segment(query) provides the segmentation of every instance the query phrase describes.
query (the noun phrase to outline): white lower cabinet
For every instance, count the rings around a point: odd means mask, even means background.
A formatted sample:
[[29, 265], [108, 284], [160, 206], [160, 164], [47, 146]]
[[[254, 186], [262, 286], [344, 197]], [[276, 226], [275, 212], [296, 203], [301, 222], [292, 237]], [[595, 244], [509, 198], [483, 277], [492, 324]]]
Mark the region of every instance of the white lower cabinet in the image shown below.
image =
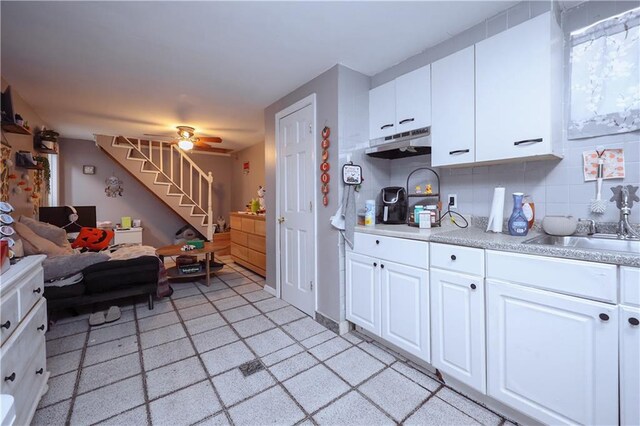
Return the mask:
[[379, 263], [370, 257], [352, 252], [346, 252], [346, 319], [377, 335], [381, 335], [380, 296], [379, 276], [377, 265]]
[[426, 361], [430, 360], [429, 333], [429, 279], [427, 270], [421, 269], [386, 261], [381, 261], [380, 266], [382, 338], [414, 355]]
[[640, 312], [640, 308], [620, 306], [620, 323], [619, 327], [620, 349], [620, 423], [623, 425], [640, 425]]
[[486, 394], [485, 320], [485, 301], [484, 278], [436, 269], [431, 269], [430, 274], [431, 298], [432, 364], [441, 371], [481, 392]]
[[546, 424], [572, 424], [613, 425], [618, 423], [618, 306], [602, 303], [487, 279], [487, 360], [488, 394], [513, 408]]
[[[430, 362], [429, 298], [428, 244], [410, 240], [407, 246], [413, 250], [413, 255], [404, 258], [416, 260], [415, 266], [396, 262], [402, 252], [402, 240], [397, 238], [375, 237], [371, 242], [366, 239], [369, 235], [356, 232], [354, 251], [346, 250], [346, 319], [403, 350], [425, 361]], [[373, 257], [368, 254], [375, 248], [388, 245], [394, 249], [388, 252], [380, 251], [381, 257]], [[421, 262], [412, 258], [416, 256], [423, 258]], [[386, 253], [393, 260], [384, 259]]]

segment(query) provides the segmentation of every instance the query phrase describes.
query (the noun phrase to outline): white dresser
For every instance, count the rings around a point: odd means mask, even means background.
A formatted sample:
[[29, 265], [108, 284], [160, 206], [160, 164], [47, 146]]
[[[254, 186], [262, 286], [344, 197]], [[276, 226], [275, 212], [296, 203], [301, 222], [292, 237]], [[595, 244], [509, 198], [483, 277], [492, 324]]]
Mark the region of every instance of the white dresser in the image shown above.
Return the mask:
[[46, 256], [38, 255], [25, 257], [0, 276], [0, 394], [8, 394], [14, 396], [15, 424], [22, 425], [30, 423], [42, 395], [46, 392], [49, 373], [46, 369], [45, 334], [47, 327], [46, 301], [43, 296], [44, 288], [42, 263]]
[[142, 234], [143, 228], [139, 227], [138, 228], [122, 229], [118, 229], [114, 230], [114, 235], [113, 244], [126, 244], [124, 243], [133, 244], [142, 244]]

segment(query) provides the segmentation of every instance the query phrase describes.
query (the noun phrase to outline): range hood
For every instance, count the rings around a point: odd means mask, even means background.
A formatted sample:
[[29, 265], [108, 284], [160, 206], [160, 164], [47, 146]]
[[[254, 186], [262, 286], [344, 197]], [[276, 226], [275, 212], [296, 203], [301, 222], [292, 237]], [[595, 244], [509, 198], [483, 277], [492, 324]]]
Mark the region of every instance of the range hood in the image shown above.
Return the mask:
[[389, 159], [395, 159], [414, 156], [431, 154], [431, 145], [430, 126], [425, 128], [417, 129], [412, 131], [401, 133], [371, 141], [370, 148], [364, 152], [371, 157]]

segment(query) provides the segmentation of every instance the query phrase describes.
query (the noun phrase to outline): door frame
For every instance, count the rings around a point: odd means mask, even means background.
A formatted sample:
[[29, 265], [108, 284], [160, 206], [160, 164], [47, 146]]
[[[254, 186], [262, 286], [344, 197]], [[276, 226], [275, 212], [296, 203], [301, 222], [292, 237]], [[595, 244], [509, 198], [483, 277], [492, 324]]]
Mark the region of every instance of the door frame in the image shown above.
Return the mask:
[[[314, 143], [311, 150], [312, 164], [316, 165], [316, 148], [315, 144], [317, 133], [317, 110], [316, 93], [313, 93], [298, 101], [275, 114], [275, 134], [276, 156], [276, 210], [275, 214], [276, 222], [276, 297], [282, 299], [281, 270], [281, 239], [280, 224], [277, 223], [277, 218], [281, 216], [280, 205], [282, 194], [281, 195], [282, 169], [280, 162], [281, 158], [280, 151], [280, 120], [289, 115], [310, 105], [312, 106], [313, 115], [312, 132], [312, 140]], [[317, 310], [318, 266], [317, 221], [318, 206], [313, 203], [313, 244], [314, 251], [313, 266], [314, 270], [313, 274], [314, 286], [313, 292], [314, 302], [314, 315]], [[313, 202], [316, 203], [318, 194], [317, 175], [314, 170], [312, 174], [313, 196]]]

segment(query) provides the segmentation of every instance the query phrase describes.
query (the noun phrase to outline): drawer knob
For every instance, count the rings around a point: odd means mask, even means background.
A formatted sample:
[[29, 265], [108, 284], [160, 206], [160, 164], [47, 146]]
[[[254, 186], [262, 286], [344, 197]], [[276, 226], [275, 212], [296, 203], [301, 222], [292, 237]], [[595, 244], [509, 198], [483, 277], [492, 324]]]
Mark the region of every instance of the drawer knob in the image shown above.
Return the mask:
[[640, 323], [639, 319], [634, 317], [630, 317], [628, 320], [629, 323], [633, 326], [638, 326]]
[[601, 313], [600, 315], [599, 313], [599, 318], [603, 321], [607, 321], [609, 320], [609, 316], [607, 314], [603, 313]]
[[383, 270], [384, 268], [384, 264], [381, 264], [380, 266]]
[[450, 257], [452, 261], [454, 261], [458, 258], [454, 255], [451, 255]]
[[380, 241], [378, 240], [376, 240], [376, 245], [379, 245], [380, 243]]
[[373, 264], [374, 267], [377, 267], [377, 263], [375, 261]]
[[14, 372], [9, 376], [5, 376], [4, 381], [9, 381], [13, 382], [14, 381], [16, 376], [15, 372]]
[[36, 370], [36, 374], [41, 374], [39, 375], [43, 374], [44, 371], [43, 368], [38, 369], [40, 370]]
[[37, 330], [42, 331], [45, 329], [45, 325], [43, 323], [41, 326], [37, 327]]
[[2, 328], [4, 328], [9, 329], [11, 325], [11, 322], [8, 320], [0, 326]]
[[475, 290], [477, 286], [475, 286], [477, 285], [472, 283], [470, 286], [471, 289], [474, 290]]
[[34, 289], [33, 292], [33, 293], [37, 293], [37, 294], [41, 293], [41, 288], [37, 287], [39, 288]]

